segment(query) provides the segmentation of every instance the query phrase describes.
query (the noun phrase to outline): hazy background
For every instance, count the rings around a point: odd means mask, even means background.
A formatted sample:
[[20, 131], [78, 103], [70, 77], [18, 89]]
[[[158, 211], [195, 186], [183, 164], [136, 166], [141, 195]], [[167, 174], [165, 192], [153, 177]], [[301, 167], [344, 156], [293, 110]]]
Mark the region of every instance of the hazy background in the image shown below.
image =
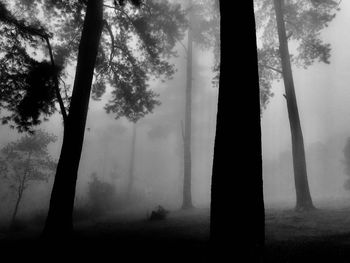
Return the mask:
[[[305, 70], [293, 66], [294, 82], [304, 138], [309, 183], [311, 194], [315, 202], [327, 199], [350, 199], [350, 192], [343, 187], [344, 183], [347, 178], [344, 172], [345, 167], [342, 162], [344, 158], [343, 151], [347, 139], [350, 135], [350, 36], [349, 32], [350, 24], [350, 1], [342, 1], [340, 5], [341, 9], [329, 26], [322, 31], [322, 38], [332, 46], [330, 65], [317, 63]], [[283, 96], [284, 90], [283, 81], [274, 83], [273, 88], [274, 96], [263, 113], [261, 121], [263, 162], [264, 198], [267, 206], [283, 202], [293, 206], [295, 202], [295, 194], [292, 161], [290, 131], [287, 113], [286, 101]]]
[[[156, 107], [153, 113], [140, 120], [137, 124], [134, 189], [143, 201], [142, 208], [149, 210], [160, 204], [169, 209], [180, 209], [182, 200], [183, 168], [183, 154], [181, 128], [181, 122], [184, 118], [186, 75], [186, 62], [183, 47], [178, 43], [177, 48], [179, 55], [174, 61], [178, 70], [173, 79], [164, 83], [160, 82], [152, 82], [150, 88], [160, 94], [161, 105]], [[114, 184], [117, 192], [121, 193], [125, 190], [128, 178], [131, 147], [132, 125], [124, 118], [115, 120], [113, 114], [107, 114], [103, 108], [110, 95], [109, 89], [100, 101], [90, 101], [89, 109], [77, 185], [76, 204], [84, 202], [88, 184], [91, 180], [91, 174], [95, 171], [100, 180]], [[216, 122], [217, 99], [218, 89], [211, 84], [213, 76], [212, 69], [214, 61], [212, 50], [203, 51], [194, 46], [193, 63], [192, 158], [192, 188], [193, 204], [197, 207], [209, 207], [212, 161]], [[31, 184], [25, 192], [18, 213], [18, 217], [39, 211], [44, 211], [48, 208], [53, 180], [53, 175], [48, 184], [39, 182]], [[62, 140], [62, 117], [57, 113], [39, 127], [58, 136], [58, 141], [50, 146], [50, 154], [58, 161]], [[15, 198], [4, 185], [0, 186], [0, 216], [8, 217], [13, 209]], [[16, 131], [2, 125], [0, 129], [0, 147], [20, 136]], [[74, 76], [74, 69], [72, 69], [71, 76]], [[182, 42], [187, 43], [186, 37]]]

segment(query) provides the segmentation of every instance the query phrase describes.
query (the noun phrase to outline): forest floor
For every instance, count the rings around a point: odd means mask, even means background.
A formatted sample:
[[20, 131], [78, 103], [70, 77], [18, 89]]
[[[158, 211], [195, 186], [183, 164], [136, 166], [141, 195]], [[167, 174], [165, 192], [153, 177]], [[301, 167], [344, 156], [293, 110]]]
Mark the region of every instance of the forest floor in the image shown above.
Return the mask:
[[347, 202], [320, 202], [317, 206], [316, 210], [309, 212], [296, 212], [292, 209], [274, 208], [265, 208], [265, 262], [350, 262], [350, 204], [348, 200]]
[[[209, 209], [205, 208], [198, 208], [193, 210], [183, 211], [171, 211], [165, 220], [153, 221], [148, 220], [146, 212], [129, 212], [112, 214], [98, 218], [83, 220], [75, 223], [75, 232], [74, 237], [58, 245], [66, 249], [58, 248], [55, 252], [64, 251], [69, 251], [73, 252], [77, 259], [93, 257], [97, 255], [99, 259], [108, 257], [112, 255], [118, 258], [127, 258], [128, 262], [188, 262], [182, 260], [185, 258], [194, 262], [205, 262], [208, 256], [207, 252], [209, 237]], [[10, 231], [0, 227], [0, 249], [20, 251], [26, 250], [32, 253], [39, 248], [38, 255], [44, 249], [40, 249], [44, 244], [45, 250], [49, 247], [38, 240], [42, 229], [42, 224], [37, 224], [32, 221], [28, 221], [29, 224], [16, 231]], [[25, 225], [25, 220], [21, 225]]]

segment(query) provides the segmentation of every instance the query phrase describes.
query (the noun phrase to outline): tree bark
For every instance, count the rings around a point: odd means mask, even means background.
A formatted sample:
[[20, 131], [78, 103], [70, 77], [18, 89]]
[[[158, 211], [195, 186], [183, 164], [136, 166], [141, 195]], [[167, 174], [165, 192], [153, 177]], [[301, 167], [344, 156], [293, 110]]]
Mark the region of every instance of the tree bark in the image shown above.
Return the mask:
[[281, 56], [282, 71], [286, 94], [287, 107], [291, 133], [294, 175], [296, 194], [296, 205], [295, 209], [300, 211], [314, 209], [310, 193], [307, 176], [306, 161], [303, 137], [300, 121], [296, 98], [289, 51], [283, 15], [284, 1], [282, 0], [274, 0], [274, 5], [278, 31], [280, 56]]
[[65, 127], [62, 147], [52, 191], [49, 210], [43, 234], [44, 237], [65, 237], [71, 233], [73, 229], [72, 215], [74, 203], [77, 175], [81, 154], [89, 102], [94, 69], [96, 59], [103, 25], [103, 0], [87, 1], [86, 13], [78, 52], [78, 56], [75, 79], [73, 89], [68, 117]]
[[[228, 1], [224, 0], [219, 2], [220, 6], [220, 42], [221, 50], [218, 104], [211, 190], [210, 235], [210, 262], [234, 262], [241, 257], [243, 262], [263, 262], [264, 232], [264, 215], [261, 150], [260, 115], [259, 83], [257, 61], [257, 53], [253, 1]], [[236, 14], [233, 10], [239, 10], [239, 13], [244, 14], [244, 26], [242, 26], [242, 16]], [[234, 29], [234, 37], [232, 37], [232, 25], [237, 25]]]
[[132, 145], [130, 157], [129, 177], [129, 179], [127, 189], [127, 200], [131, 200], [130, 199], [132, 192], [134, 180], [134, 175], [135, 157], [136, 138], [136, 123], [133, 123], [132, 132]]
[[[187, 64], [186, 87], [185, 124], [184, 141], [184, 171], [183, 194], [183, 198], [182, 209], [189, 209], [193, 208], [192, 200], [191, 183], [192, 176], [191, 173], [192, 166], [191, 157], [191, 128], [192, 120], [191, 122], [192, 106], [192, 48], [193, 44], [192, 35], [191, 23], [192, 17], [192, 11], [190, 11], [189, 16], [190, 23], [188, 31], [187, 57]], [[190, 1], [190, 9], [192, 4], [192, 1]]]

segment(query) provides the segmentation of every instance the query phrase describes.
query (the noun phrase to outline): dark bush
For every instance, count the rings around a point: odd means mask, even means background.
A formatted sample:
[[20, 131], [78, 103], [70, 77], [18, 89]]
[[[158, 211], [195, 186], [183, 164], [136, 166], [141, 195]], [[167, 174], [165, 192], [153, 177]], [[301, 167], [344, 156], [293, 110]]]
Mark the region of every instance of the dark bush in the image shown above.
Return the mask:
[[159, 220], [164, 220], [169, 212], [169, 211], [165, 209], [161, 206], [159, 205], [156, 210], [152, 211], [151, 215], [149, 219], [150, 221]]

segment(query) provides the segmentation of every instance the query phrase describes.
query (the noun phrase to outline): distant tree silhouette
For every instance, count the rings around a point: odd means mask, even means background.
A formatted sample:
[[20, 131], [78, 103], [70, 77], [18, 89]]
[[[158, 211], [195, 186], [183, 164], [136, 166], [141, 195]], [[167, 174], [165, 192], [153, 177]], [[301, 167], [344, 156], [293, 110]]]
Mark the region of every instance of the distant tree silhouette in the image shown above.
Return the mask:
[[11, 191], [15, 192], [16, 200], [14, 210], [12, 215], [11, 224], [14, 225], [20, 202], [21, 202], [24, 192], [33, 181], [48, 181], [49, 176], [53, 175], [56, 168], [56, 162], [51, 159], [47, 149], [48, 145], [56, 141], [56, 137], [53, 135], [38, 129], [33, 135], [26, 135], [14, 142], [12, 142], [3, 147], [1, 151], [4, 172], [2, 176], [9, 184]]
[[185, 105], [185, 120], [182, 129], [184, 153], [183, 156], [184, 171], [183, 194], [182, 209], [189, 209], [193, 208], [192, 197], [192, 154], [191, 150], [192, 142], [192, 118], [193, 68], [193, 46], [194, 44], [203, 49], [214, 48], [215, 62], [214, 71], [217, 73], [212, 83], [216, 83], [219, 75], [220, 50], [219, 47], [219, 12], [217, 4], [217, 1], [197, 0], [188, 0], [186, 8], [188, 16], [189, 24], [187, 35], [187, 44], [185, 48], [186, 52], [186, 82]]
[[96, 173], [91, 174], [91, 179], [88, 185], [88, 193], [87, 191], [88, 204], [91, 210], [91, 212], [98, 215], [103, 213], [112, 208], [115, 203], [114, 201], [115, 201], [116, 194], [114, 185], [103, 181], [98, 178]]

